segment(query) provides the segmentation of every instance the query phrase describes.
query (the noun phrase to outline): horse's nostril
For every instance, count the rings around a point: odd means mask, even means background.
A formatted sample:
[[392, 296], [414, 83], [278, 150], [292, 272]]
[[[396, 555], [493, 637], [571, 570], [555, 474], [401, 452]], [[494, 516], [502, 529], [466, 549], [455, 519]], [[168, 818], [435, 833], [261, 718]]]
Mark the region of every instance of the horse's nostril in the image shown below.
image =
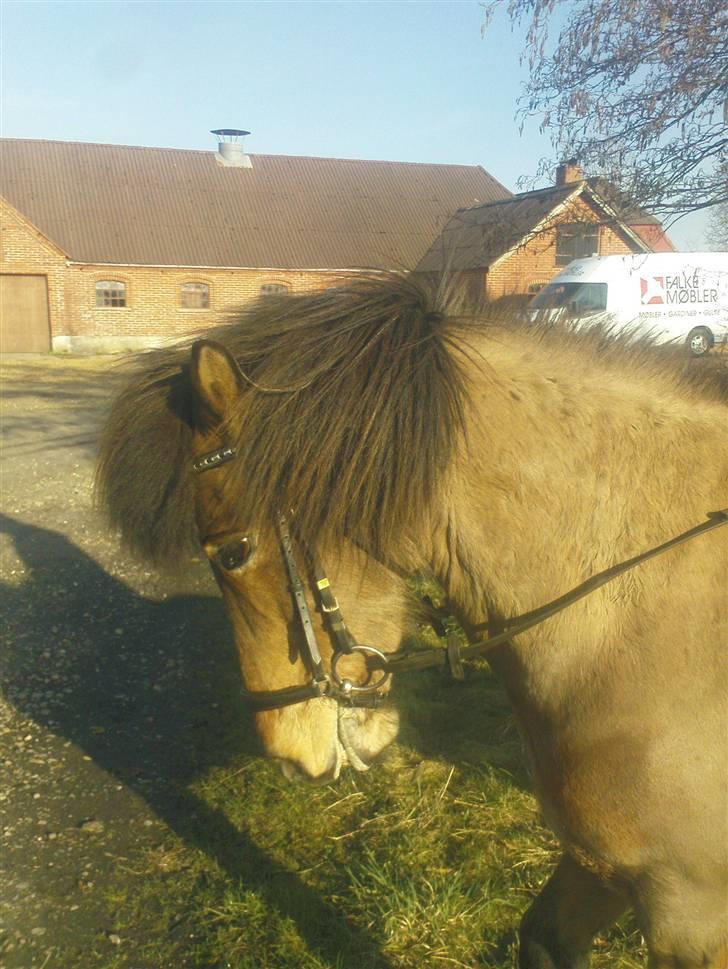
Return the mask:
[[325, 771], [317, 775], [313, 775], [296, 763], [288, 760], [280, 759], [279, 764], [282, 772], [286, 779], [292, 782], [297, 783], [302, 782], [312, 786], [323, 785], [337, 779], [339, 775], [341, 765], [338, 761]]
[[292, 762], [284, 760], [279, 760], [279, 764], [281, 771], [286, 779], [291, 782], [296, 783], [303, 780], [303, 775]]

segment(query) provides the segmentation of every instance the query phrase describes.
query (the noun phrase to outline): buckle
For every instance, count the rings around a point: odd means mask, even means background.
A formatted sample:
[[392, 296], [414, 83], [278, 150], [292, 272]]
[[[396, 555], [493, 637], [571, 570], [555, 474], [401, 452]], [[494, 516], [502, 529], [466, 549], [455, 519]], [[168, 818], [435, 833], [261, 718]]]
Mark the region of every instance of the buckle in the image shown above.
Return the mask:
[[315, 690], [318, 697], [324, 697], [330, 695], [331, 689], [331, 682], [329, 677], [325, 674], [314, 677], [310, 686]]

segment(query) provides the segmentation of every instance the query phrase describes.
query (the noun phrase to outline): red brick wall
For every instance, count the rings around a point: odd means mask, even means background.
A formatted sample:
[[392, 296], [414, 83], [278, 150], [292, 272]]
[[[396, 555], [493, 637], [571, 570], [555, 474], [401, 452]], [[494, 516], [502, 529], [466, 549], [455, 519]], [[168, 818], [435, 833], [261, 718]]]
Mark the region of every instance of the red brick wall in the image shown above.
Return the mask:
[[[183, 336], [224, 322], [228, 314], [258, 295], [263, 284], [286, 284], [294, 294], [336, 286], [345, 274], [334, 272], [244, 269], [169, 269], [149, 267], [117, 267], [68, 263], [64, 256], [13, 209], [0, 201], [0, 272], [44, 274], [48, 280], [51, 332], [55, 349], [123, 349]], [[126, 307], [96, 307], [96, 285], [99, 280], [116, 280], [126, 283]], [[209, 286], [210, 304], [207, 310], [182, 309], [181, 286], [188, 282], [202, 282]]]
[[[278, 283], [287, 285], [293, 293], [322, 289], [335, 285], [340, 277], [333, 273], [274, 270], [171, 269], [147, 267], [112, 267], [100, 265], [71, 265], [66, 276], [67, 332], [69, 336], [97, 337], [105, 339], [117, 336], [141, 338], [151, 335], [162, 337], [176, 337], [224, 322], [227, 316], [237, 308], [259, 295], [262, 284]], [[126, 283], [126, 307], [96, 307], [96, 281], [117, 280]], [[206, 283], [209, 287], [209, 309], [184, 309], [181, 304], [182, 285], [189, 282]]]
[[0, 273], [42, 275], [47, 277], [48, 284], [49, 316], [52, 335], [61, 326], [65, 316], [65, 291], [64, 282], [66, 269], [64, 256], [15, 210], [0, 200]]
[[[532, 287], [544, 285], [564, 267], [556, 265], [555, 226], [561, 222], [591, 221], [600, 223], [600, 214], [580, 197], [569, 203], [567, 208], [554, 218], [548, 227], [499, 261], [485, 275], [485, 285], [488, 299], [496, 299], [515, 294], [527, 294]], [[599, 255], [625, 254], [641, 251], [625, 234], [608, 225], [601, 223], [599, 235]]]

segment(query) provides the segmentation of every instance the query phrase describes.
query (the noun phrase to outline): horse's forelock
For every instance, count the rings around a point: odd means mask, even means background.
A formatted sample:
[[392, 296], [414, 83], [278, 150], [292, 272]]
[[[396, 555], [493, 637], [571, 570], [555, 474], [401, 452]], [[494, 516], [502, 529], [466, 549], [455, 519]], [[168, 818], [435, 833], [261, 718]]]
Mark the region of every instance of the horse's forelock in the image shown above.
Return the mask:
[[[251, 524], [272, 520], [281, 509], [294, 509], [299, 533], [312, 542], [349, 535], [381, 553], [427, 513], [462, 422], [464, 389], [458, 367], [447, 347], [453, 326], [440, 299], [420, 283], [394, 273], [356, 280], [333, 292], [263, 300], [244, 311], [235, 322], [211, 332], [210, 337], [224, 344], [238, 361], [245, 379], [237, 412], [230, 415], [224, 432], [238, 451], [228, 492], [236, 503], [236, 516]], [[183, 551], [195, 549], [196, 535], [192, 457], [192, 400], [185, 351], [175, 349], [146, 355], [136, 375], [116, 399], [100, 442], [96, 493], [128, 547], [155, 563], [178, 562]]]
[[106, 511], [112, 525], [119, 528], [125, 544], [142, 557], [158, 564], [179, 563], [181, 554], [196, 549], [196, 535], [193, 484], [191, 477], [192, 439], [189, 384], [183, 359], [178, 352], [151, 354], [139, 372], [116, 398], [100, 440], [96, 482], [97, 500]]
[[382, 554], [421, 524], [435, 496], [463, 421], [465, 390], [459, 367], [448, 346], [455, 325], [436, 295], [420, 283], [396, 274], [354, 282], [347, 290], [298, 298], [280, 304], [280, 312], [272, 321], [262, 305], [248, 315], [228, 344], [247, 379], [236, 418], [238, 459], [230, 469], [248, 521], [268, 520], [281, 509], [294, 509], [298, 530], [308, 541], [339, 540], [345, 535]]

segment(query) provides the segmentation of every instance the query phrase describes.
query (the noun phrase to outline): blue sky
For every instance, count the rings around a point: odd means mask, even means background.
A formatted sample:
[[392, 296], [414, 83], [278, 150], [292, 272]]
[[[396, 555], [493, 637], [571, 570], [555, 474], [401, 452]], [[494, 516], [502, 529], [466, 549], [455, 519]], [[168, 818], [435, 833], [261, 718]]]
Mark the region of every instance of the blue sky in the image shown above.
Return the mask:
[[[512, 190], [518, 190], [518, 177], [534, 175], [540, 157], [552, 153], [534, 118], [521, 131], [514, 115], [526, 73], [519, 63], [524, 31], [513, 31], [503, 9], [499, 9], [483, 38], [483, 6], [475, 0], [446, 0], [442, 2], [306, 2], [176, 2], [87, 2], [0, 0], [1, 51], [0, 130], [3, 136], [204, 149], [216, 147], [211, 128], [238, 127], [252, 131], [245, 147], [252, 153], [293, 154], [424, 162], [480, 164]], [[671, 235], [684, 248], [702, 248], [702, 218], [692, 217], [672, 228]]]

